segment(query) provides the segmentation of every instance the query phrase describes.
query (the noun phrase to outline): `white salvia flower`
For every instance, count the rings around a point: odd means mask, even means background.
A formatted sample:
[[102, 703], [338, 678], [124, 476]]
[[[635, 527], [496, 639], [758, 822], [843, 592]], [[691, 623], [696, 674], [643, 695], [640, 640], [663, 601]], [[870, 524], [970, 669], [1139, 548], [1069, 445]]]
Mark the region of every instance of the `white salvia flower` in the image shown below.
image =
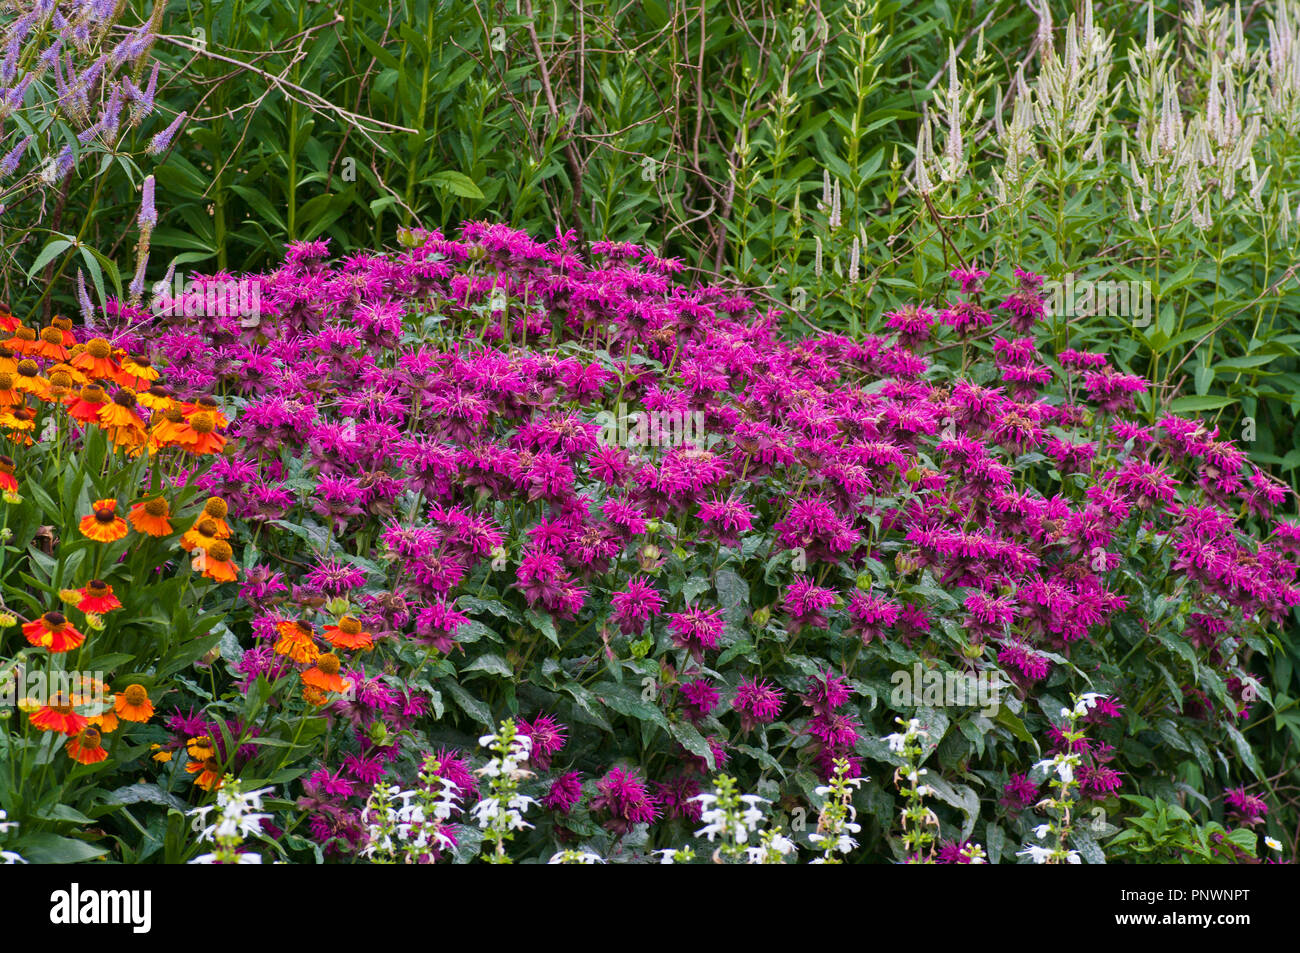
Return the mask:
[[211, 863], [215, 862], [245, 864], [261, 863], [262, 859], [259, 854], [238, 851], [240, 846], [246, 838], [260, 834], [263, 820], [269, 820], [271, 815], [260, 811], [263, 805], [263, 797], [272, 791], [270, 787], [246, 792], [242, 791], [238, 780], [228, 776], [216, 793], [216, 804], [193, 809], [187, 813], [195, 819], [195, 827], [206, 822], [209, 813], [216, 812], [214, 823], [204, 828], [198, 835], [198, 842], [213, 842], [216, 846], [214, 853], [197, 858], [190, 863]]
[[[797, 844], [794, 841], [783, 834], [778, 833], [772, 838], [771, 847], [784, 856], [794, 852], [797, 848]], [[1280, 850], [1282, 845], [1278, 844], [1276, 849]]]
[[1075, 715], [1081, 717], [1086, 715], [1088, 711], [1095, 707], [1098, 699], [1104, 697], [1101, 693], [1089, 692], [1079, 696], [1078, 702], [1075, 709]]
[[716, 836], [727, 833], [728, 829], [728, 820], [726, 812], [720, 809], [702, 811], [701, 819], [706, 825], [695, 832], [695, 836], [706, 836], [711, 843]]
[[1029, 856], [1034, 863], [1039, 864], [1045, 864], [1052, 854], [1052, 850], [1038, 845], [1028, 845], [1024, 850], [1017, 852], [1017, 856]]
[[[903, 752], [905, 744], [905, 735], [899, 733], [888, 735], [885, 739], [891, 752]], [[819, 794], [822, 789], [818, 788]]]
[[500, 806], [498, 800], [493, 797], [485, 797], [478, 801], [470, 810], [470, 814], [478, 823], [480, 828], [487, 828], [500, 813]]
[[[263, 862], [260, 854], [252, 853], [240, 853], [235, 856], [234, 863], [242, 865], [259, 865]], [[202, 865], [218, 863], [221, 859], [216, 853], [210, 853], [195, 858], [189, 863]], [[222, 862], [228, 863], [231, 861], [224, 861]]]
[[1034, 828], [1034, 833], [1037, 838], [1044, 839], [1052, 829], [1051, 824], [1045, 823]]
[[0, 850], [0, 865], [6, 865], [27, 864], [28, 862], [17, 853], [9, 851]]
[[7, 813], [5, 810], [0, 809], [0, 834], [8, 833], [10, 830], [19, 826], [17, 822], [6, 821]]
[[857, 841], [849, 836], [849, 832], [857, 833], [860, 829], [859, 825], [845, 823], [843, 832], [836, 835], [829, 835], [814, 833], [809, 835], [810, 842], [818, 849], [847, 854], [857, 846]]
[[599, 855], [589, 851], [573, 850], [563, 850], [556, 853], [548, 860], [548, 864], [595, 864], [606, 862]]
[[1066, 854], [1066, 862], [1069, 864], [1074, 864], [1076, 865], [1081, 864], [1081, 860], [1080, 856], [1076, 850], [1069, 850]]
[[740, 820], [751, 829], [756, 829], [761, 823], [764, 815], [757, 805], [771, 803], [767, 800], [756, 795], [741, 795], [740, 800], [748, 805]]

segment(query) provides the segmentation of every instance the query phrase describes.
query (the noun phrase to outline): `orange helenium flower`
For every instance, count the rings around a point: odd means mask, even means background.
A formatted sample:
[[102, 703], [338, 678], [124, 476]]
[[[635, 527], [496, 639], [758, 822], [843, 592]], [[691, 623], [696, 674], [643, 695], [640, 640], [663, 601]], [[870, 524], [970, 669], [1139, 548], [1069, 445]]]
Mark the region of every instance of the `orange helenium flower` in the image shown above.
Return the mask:
[[128, 532], [127, 522], [116, 514], [117, 501], [113, 499], [102, 499], [95, 502], [92, 514], [82, 518], [80, 522], [80, 531], [86, 536], [99, 542], [111, 542], [122, 539]]
[[216, 756], [216, 748], [211, 738], [205, 734], [188, 740], [186, 746], [189, 755], [196, 760], [205, 760]]
[[63, 345], [70, 348], [77, 344], [75, 336], [72, 331], [73, 323], [70, 319], [56, 314], [51, 320], [50, 327], [58, 330], [61, 334]]
[[120, 385], [138, 389], [146, 388], [159, 378], [160, 374], [145, 355], [128, 355], [121, 361], [121, 369], [116, 376], [116, 380]]
[[187, 418], [201, 412], [208, 413], [212, 415], [216, 427], [223, 429], [229, 425], [229, 420], [221, 410], [219, 404], [213, 397], [205, 395], [200, 397], [196, 401], [183, 403], [181, 409]]
[[68, 363], [57, 363], [50, 366], [46, 372], [46, 376], [52, 379], [55, 374], [64, 374], [73, 382], [78, 386], [91, 382], [91, 377], [76, 368]]
[[215, 535], [222, 539], [229, 538], [231, 531], [225, 518], [229, 515], [229, 507], [224, 499], [214, 495], [206, 501], [202, 513], [202, 517], [213, 521], [217, 528]]
[[186, 771], [191, 774], [197, 774], [194, 784], [204, 790], [211, 791], [221, 786], [221, 762], [215, 758], [209, 758], [202, 761], [191, 761], [186, 764]]
[[313, 663], [319, 658], [321, 653], [315, 643], [310, 625], [303, 621], [286, 621], [277, 622], [276, 629], [280, 637], [274, 647], [276, 653], [287, 656], [296, 662], [303, 664]]
[[39, 367], [34, 361], [26, 359], [17, 363], [12, 378], [13, 388], [18, 391], [32, 394], [43, 401], [49, 399], [49, 383], [40, 373]]
[[228, 542], [217, 539], [206, 552], [200, 551], [192, 561], [192, 567], [201, 572], [203, 576], [218, 582], [232, 582], [238, 579], [238, 566], [232, 561], [233, 551]]
[[137, 447], [144, 444], [147, 436], [144, 422], [136, 412], [136, 394], [132, 391], [123, 387], [115, 393], [111, 402], [101, 405], [98, 411], [98, 420], [116, 446]]
[[117, 730], [119, 726], [119, 719], [115, 712], [110, 709], [102, 714], [94, 716], [90, 716], [88, 720], [90, 724], [100, 729], [101, 732], [106, 734], [111, 733]]
[[85, 349], [71, 360], [71, 365], [91, 378], [99, 378], [116, 380], [120, 369], [111, 357], [112, 347], [105, 338], [93, 338], [86, 342]]
[[373, 637], [371, 633], [363, 630], [362, 624], [355, 618], [348, 616], [343, 616], [336, 625], [328, 625], [324, 627], [324, 635], [333, 647], [354, 650], [358, 649], [369, 650], [373, 649]]
[[151, 410], [164, 411], [176, 407], [170, 388], [156, 383], [137, 393], [137, 399], [140, 404]]
[[129, 512], [128, 517], [132, 526], [138, 531], [154, 537], [168, 536], [174, 531], [169, 521], [169, 503], [160, 497], [135, 504]]
[[169, 407], [154, 415], [151, 421], [150, 443], [153, 448], [158, 448], [181, 445], [181, 439], [185, 424], [183, 415], [180, 410], [174, 407]]
[[108, 397], [102, 387], [97, 384], [86, 384], [79, 392], [76, 397], [69, 400], [68, 406], [69, 414], [75, 419], [83, 423], [99, 423], [99, 410], [108, 402]]
[[302, 681], [307, 685], [326, 691], [343, 694], [350, 688], [350, 682], [339, 674], [340, 668], [340, 659], [332, 653], [327, 653], [319, 656], [314, 666], [301, 673]]
[[104, 761], [107, 757], [107, 753], [101, 744], [102, 738], [100, 731], [92, 726], [86, 726], [75, 736], [69, 739], [65, 746], [68, 753], [73, 759], [82, 764], [90, 764]]
[[216, 534], [218, 528], [215, 522], [205, 518], [200, 518], [193, 527], [182, 535], [180, 542], [181, 547], [188, 552], [197, 549], [207, 553], [217, 540]]
[[50, 368], [48, 372], [49, 394], [49, 399], [66, 403], [68, 397], [78, 390], [80, 386], [86, 382], [83, 376], [74, 371], [67, 365], [60, 364]]
[[41, 731], [55, 731], [68, 735], [75, 735], [88, 725], [88, 718], [76, 712], [72, 699], [64, 693], [60, 692], [46, 704], [30, 715], [30, 723]]
[[211, 738], [206, 736], [188, 739], [186, 748], [191, 760], [186, 765], [186, 771], [191, 774], [199, 774], [194, 783], [207, 790], [211, 790], [214, 784], [219, 786], [221, 775], [221, 763], [217, 756], [217, 750]]
[[177, 428], [176, 442], [189, 452], [198, 455], [218, 454], [224, 448], [227, 438], [216, 432], [217, 425], [213, 414], [208, 412], [199, 412], [186, 419]]
[[124, 692], [116, 694], [114, 712], [124, 720], [135, 722], [146, 722], [154, 715], [154, 708], [145, 688], [138, 684], [131, 684]]
[[26, 349], [26, 353], [57, 362], [66, 361], [69, 357], [68, 349], [63, 342], [63, 333], [57, 328], [51, 326], [42, 330], [36, 340]]
[[35, 429], [35, 412], [25, 406], [0, 411], [0, 427], [4, 427], [11, 432], [9, 436], [12, 441], [30, 447], [34, 442], [30, 435]]
[[24, 354], [33, 346], [37, 336], [33, 329], [20, 325], [13, 331], [14, 337], [4, 342], [15, 355]]
[[11, 492], [15, 492], [19, 489], [16, 477], [16, 465], [13, 459], [5, 455], [0, 455], [0, 491]]
[[25, 401], [25, 395], [14, 387], [14, 374], [10, 372], [0, 372], [0, 406], [9, 407], [23, 405]]
[[121, 603], [113, 593], [111, 585], [101, 580], [90, 580], [84, 588], [74, 591], [79, 598], [77, 608], [83, 612], [99, 614], [121, 608]]
[[85, 640], [85, 636], [69, 623], [62, 613], [51, 611], [44, 614], [22, 626], [22, 630], [29, 643], [34, 646], [47, 648], [51, 654], [59, 654], [80, 647]]

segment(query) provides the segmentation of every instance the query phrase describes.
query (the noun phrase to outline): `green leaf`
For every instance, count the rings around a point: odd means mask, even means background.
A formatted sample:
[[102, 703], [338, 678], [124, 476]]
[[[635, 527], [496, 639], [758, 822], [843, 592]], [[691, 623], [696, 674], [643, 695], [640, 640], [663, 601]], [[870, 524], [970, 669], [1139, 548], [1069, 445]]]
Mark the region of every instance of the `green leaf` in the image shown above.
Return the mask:
[[73, 245], [74, 241], [68, 237], [60, 237], [51, 240], [46, 244], [33, 263], [26, 276], [31, 279], [46, 265], [65, 250]]
[[178, 797], [165, 791], [159, 785], [142, 782], [117, 788], [107, 796], [106, 803], [114, 805], [123, 805], [139, 803], [150, 803], [174, 808], [181, 811], [188, 811], [189, 805]]
[[642, 700], [639, 687], [603, 682], [593, 687], [596, 698], [603, 704], [621, 714], [645, 722], [650, 722], [665, 729], [670, 729], [669, 723], [663, 713], [656, 705]]
[[491, 711], [486, 704], [473, 696], [457, 683], [449, 680], [440, 683], [448, 692], [459, 707], [477, 722], [490, 729], [495, 729]]
[[484, 672], [508, 678], [513, 678], [514, 674], [513, 670], [503, 657], [494, 653], [487, 653], [480, 656], [462, 669], [462, 673], [479, 672]]
[[1231, 397], [1207, 395], [1205, 396], [1188, 396], [1176, 398], [1170, 405], [1172, 411], [1177, 414], [1186, 414], [1219, 409], [1236, 404], [1238, 401]]
[[84, 841], [47, 832], [32, 832], [19, 838], [13, 849], [31, 864], [70, 864], [83, 862], [95, 859], [109, 853], [106, 849], [96, 847]]
[[549, 614], [532, 609], [527, 609], [524, 614], [524, 618], [537, 630], [542, 632], [551, 643], [558, 647], [560, 643], [553, 618]]
[[462, 173], [454, 171], [442, 171], [433, 174], [428, 180], [434, 184], [440, 185], [460, 197], [475, 199], [484, 199], [484, 195], [472, 179]]
[[1035, 740], [1026, 728], [1022, 720], [1010, 711], [1006, 706], [1002, 704], [994, 717], [997, 722], [1010, 730], [1015, 738], [1023, 742], [1036, 745]]
[[707, 741], [693, 725], [683, 722], [670, 724], [669, 733], [691, 753], [705, 759], [709, 771], [715, 771], [714, 755]]
[[723, 615], [727, 622], [738, 625], [748, 613], [750, 598], [750, 589], [746, 580], [731, 570], [723, 569], [718, 572], [715, 583], [719, 604], [723, 611]]

